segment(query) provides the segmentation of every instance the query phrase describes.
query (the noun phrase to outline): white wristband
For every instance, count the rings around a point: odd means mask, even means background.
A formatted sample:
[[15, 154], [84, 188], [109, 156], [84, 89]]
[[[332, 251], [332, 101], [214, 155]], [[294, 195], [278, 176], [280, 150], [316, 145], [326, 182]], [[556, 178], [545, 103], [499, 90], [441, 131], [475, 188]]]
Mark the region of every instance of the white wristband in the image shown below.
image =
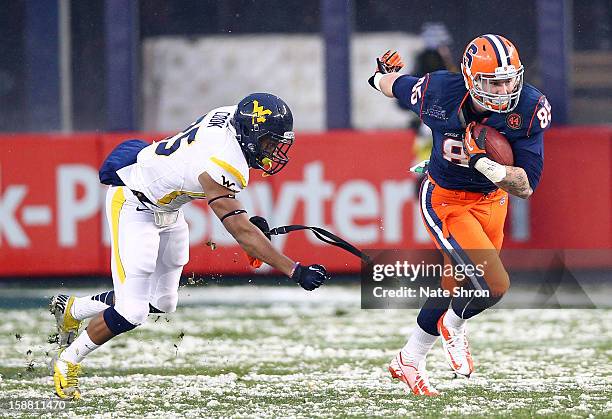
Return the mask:
[[384, 74], [378, 72], [376, 73], [375, 73], [373, 81], [374, 85], [377, 90], [382, 91], [380, 85], [380, 81], [384, 75]]
[[498, 163], [486, 157], [482, 157], [475, 163], [474, 167], [492, 182], [497, 183], [504, 179], [507, 173], [505, 166]]

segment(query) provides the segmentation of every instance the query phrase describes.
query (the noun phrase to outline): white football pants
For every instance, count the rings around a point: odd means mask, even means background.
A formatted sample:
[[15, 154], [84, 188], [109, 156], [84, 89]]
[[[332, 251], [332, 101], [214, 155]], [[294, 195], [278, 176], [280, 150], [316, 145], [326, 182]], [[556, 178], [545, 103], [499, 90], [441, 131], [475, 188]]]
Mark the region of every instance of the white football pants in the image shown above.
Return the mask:
[[149, 303], [159, 310], [166, 312], [175, 312], [178, 296], [178, 288], [182, 269], [189, 259], [189, 242], [188, 227], [181, 209], [176, 223], [165, 227], [158, 227], [154, 222], [154, 214], [139, 201], [127, 187], [109, 187], [106, 197], [106, 215], [110, 230], [111, 246], [111, 266], [115, 295], [115, 310], [128, 321], [136, 326], [146, 322], [149, 311]]

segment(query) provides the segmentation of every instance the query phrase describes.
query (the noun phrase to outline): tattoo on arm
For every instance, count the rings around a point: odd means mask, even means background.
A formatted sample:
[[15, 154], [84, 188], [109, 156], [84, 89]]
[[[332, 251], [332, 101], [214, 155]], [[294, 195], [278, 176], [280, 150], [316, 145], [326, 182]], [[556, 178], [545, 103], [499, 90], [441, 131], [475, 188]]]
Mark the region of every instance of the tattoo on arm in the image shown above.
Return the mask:
[[509, 193], [524, 199], [528, 198], [533, 192], [529, 184], [529, 180], [525, 171], [523, 168], [510, 166], [506, 166], [506, 177], [495, 185]]

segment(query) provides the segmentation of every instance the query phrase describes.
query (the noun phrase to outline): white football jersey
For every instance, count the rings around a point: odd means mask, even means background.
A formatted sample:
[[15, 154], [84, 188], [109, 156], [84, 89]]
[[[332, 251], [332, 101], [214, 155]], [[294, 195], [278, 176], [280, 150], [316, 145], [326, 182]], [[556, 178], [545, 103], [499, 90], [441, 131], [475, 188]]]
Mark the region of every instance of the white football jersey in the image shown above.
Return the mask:
[[236, 132], [230, 122], [237, 106], [227, 106], [214, 109], [196, 121], [185, 130], [163, 140], [153, 143], [139, 152], [136, 163], [121, 169], [117, 173], [128, 188], [141, 192], [161, 210], [174, 211], [191, 200], [204, 198], [205, 194], [198, 180], [199, 175], [206, 172], [218, 183], [237, 193], [246, 187], [249, 179], [249, 167], [236, 137]]

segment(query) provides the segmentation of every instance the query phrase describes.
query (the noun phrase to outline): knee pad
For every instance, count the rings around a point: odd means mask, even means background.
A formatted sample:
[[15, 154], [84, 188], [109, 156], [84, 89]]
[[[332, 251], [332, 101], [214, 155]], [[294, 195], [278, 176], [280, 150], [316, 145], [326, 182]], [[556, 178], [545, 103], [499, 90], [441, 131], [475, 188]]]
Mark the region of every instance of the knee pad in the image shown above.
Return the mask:
[[155, 274], [154, 279], [159, 282], [153, 294], [150, 299], [150, 304], [157, 309], [167, 313], [175, 312], [178, 300], [178, 290], [182, 266], [160, 266]]
[[175, 311], [177, 306], [178, 298], [178, 293], [169, 294], [158, 297], [152, 306], [164, 313], [171, 313]]
[[149, 312], [149, 306], [148, 302], [139, 300], [131, 300], [133, 301], [126, 302], [124, 301], [119, 304], [115, 304], [114, 308], [120, 316], [130, 323], [136, 326], [142, 325], [147, 319]]
[[114, 335], [118, 335], [134, 329], [137, 325], [132, 323], [127, 320], [116, 311], [114, 307], [110, 307], [103, 312], [103, 317], [106, 324], [109, 329]]

